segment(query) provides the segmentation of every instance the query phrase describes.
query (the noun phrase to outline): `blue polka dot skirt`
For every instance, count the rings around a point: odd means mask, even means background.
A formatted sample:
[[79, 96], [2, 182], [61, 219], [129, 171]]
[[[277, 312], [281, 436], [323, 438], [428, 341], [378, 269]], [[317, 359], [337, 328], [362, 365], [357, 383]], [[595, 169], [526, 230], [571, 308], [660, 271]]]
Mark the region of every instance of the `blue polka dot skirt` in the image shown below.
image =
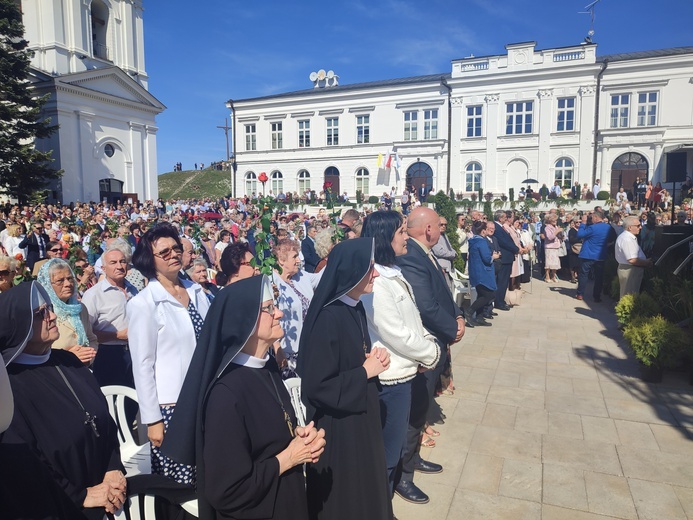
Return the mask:
[[[170, 478], [179, 483], [194, 486], [196, 485], [196, 469], [194, 466], [178, 463], [162, 454], [159, 448], [151, 445], [151, 455], [152, 473], [161, 475]], [[175, 405], [160, 405], [162, 415], [164, 424], [164, 431], [166, 432], [175, 409]]]

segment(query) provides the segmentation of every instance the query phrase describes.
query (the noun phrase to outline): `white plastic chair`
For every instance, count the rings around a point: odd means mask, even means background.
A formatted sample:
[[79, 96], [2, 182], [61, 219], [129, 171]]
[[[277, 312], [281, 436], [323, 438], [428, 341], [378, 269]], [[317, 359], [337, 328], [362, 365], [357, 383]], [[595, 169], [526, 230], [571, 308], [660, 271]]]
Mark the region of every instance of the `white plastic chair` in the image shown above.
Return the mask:
[[[125, 412], [125, 405], [126, 399], [130, 399], [137, 403], [136, 391], [128, 387], [114, 385], [101, 387], [102, 392], [106, 398], [109, 410], [118, 428], [118, 437], [120, 444], [122, 462], [128, 476], [151, 473], [150, 446], [148, 442], [141, 446], [137, 444], [132, 434]], [[117, 520], [124, 520], [128, 518], [125, 512], [127, 509], [130, 520], [156, 520], [154, 506], [154, 497], [149, 495], [132, 495], [122, 509], [114, 515]], [[198, 504], [196, 499], [180, 504], [183, 509], [196, 517], [198, 516]], [[140, 504], [143, 504], [144, 516], [140, 515]]]
[[454, 289], [453, 297], [458, 306], [462, 307], [465, 298], [466, 299], [470, 300], [470, 304], [473, 303], [476, 298], [476, 290], [469, 284], [469, 277], [455, 268], [454, 271], [451, 275], [453, 282]]
[[305, 426], [306, 409], [301, 400], [301, 379], [297, 377], [295, 378], [290, 378], [284, 381], [284, 384], [290, 394], [292, 406], [293, 406], [298, 423], [301, 426]]

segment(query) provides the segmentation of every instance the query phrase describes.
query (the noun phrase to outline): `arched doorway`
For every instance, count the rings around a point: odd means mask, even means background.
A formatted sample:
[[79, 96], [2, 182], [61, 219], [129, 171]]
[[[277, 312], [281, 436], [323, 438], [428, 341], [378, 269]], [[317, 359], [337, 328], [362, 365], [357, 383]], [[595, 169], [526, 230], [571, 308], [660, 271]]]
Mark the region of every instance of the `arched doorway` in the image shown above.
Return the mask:
[[340, 193], [340, 183], [339, 170], [335, 167], [331, 166], [326, 169], [324, 173], [324, 183], [331, 183], [332, 193], [336, 198]]
[[114, 204], [119, 202], [123, 202], [123, 182], [116, 179], [107, 178], [99, 180], [99, 189], [100, 193], [99, 200]]
[[616, 159], [612, 165], [611, 172], [611, 184], [610, 189], [611, 197], [615, 198], [621, 186], [629, 195], [629, 199], [633, 201], [633, 185], [638, 177], [647, 181], [648, 179], [648, 162], [641, 154], [633, 152], [629, 152], [621, 155]]
[[421, 189], [421, 185], [424, 184], [426, 188], [426, 193], [430, 192], [433, 188], [433, 172], [431, 167], [425, 162], [418, 161], [413, 164], [407, 169], [406, 178], [406, 185], [408, 189], [414, 188], [414, 190], [419, 196]]

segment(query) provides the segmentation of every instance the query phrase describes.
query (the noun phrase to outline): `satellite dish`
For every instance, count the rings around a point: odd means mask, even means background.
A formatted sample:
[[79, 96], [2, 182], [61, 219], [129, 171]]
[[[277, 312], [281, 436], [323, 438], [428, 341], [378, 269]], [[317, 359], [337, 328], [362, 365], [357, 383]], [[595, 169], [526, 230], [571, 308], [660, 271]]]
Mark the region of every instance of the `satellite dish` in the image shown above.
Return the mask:
[[329, 79], [332, 79], [334, 76], [334, 72], [331, 70], [330, 69], [327, 73], [327, 76], [325, 76]]
[[317, 79], [322, 81], [323, 80], [325, 79], [326, 75], [326, 73], [324, 69], [320, 69], [317, 74]]
[[315, 72], [311, 72], [309, 77], [310, 81], [315, 82], [317, 80], [318, 76], [319, 75]]

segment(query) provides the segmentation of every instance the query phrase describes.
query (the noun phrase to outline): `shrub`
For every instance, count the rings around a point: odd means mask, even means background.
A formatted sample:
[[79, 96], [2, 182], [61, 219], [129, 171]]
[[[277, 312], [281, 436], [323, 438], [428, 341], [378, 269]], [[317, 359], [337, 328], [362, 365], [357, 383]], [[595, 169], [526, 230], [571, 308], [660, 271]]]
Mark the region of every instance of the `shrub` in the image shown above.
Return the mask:
[[597, 200], [604, 201], [606, 201], [610, 199], [610, 193], [607, 191], [599, 191], [597, 195]]
[[686, 337], [683, 331], [661, 316], [661, 315], [651, 317], [634, 319], [624, 331], [624, 335], [630, 347], [639, 361], [646, 366], [667, 367], [674, 367], [679, 364], [684, 353]]
[[509, 193], [509, 200], [512, 202], [514, 202], [515, 199], [514, 194], [514, 188], [510, 187], [508, 191]]
[[486, 194], [484, 194], [484, 199], [487, 201], [491, 202], [493, 199], [493, 193], [491, 192], [486, 192]]
[[621, 298], [615, 308], [616, 315], [620, 324], [627, 327], [634, 319], [641, 318], [647, 318], [652, 317], [658, 314], [659, 307], [656, 301], [647, 293], [641, 293], [639, 294], [628, 294]]
[[357, 190], [356, 193], [356, 201], [357, 205], [361, 205], [363, 202], [363, 194], [361, 190]]
[[378, 204], [380, 199], [377, 196], [373, 195], [371, 196], [369, 196], [368, 201], [369, 204]]
[[435, 203], [436, 199], [436, 196], [432, 193], [427, 196], [426, 201], [428, 203]]

